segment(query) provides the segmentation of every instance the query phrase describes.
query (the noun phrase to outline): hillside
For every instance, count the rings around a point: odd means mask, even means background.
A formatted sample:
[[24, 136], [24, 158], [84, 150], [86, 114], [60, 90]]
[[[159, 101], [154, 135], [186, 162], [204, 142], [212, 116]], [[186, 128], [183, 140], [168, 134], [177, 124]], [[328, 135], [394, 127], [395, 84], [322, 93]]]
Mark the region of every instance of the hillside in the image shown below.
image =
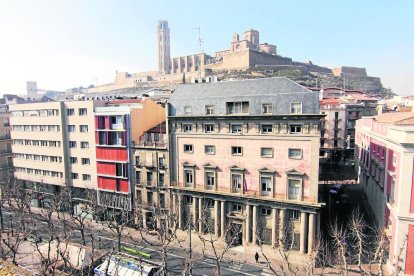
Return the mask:
[[286, 77], [306, 87], [343, 87], [347, 89], [352, 89], [365, 91], [371, 94], [379, 94], [383, 96], [389, 96], [393, 94], [390, 89], [384, 88], [379, 78], [351, 75], [344, 77], [338, 77], [331, 74], [308, 72], [303, 70], [287, 68], [289, 69], [271, 70], [245, 70], [241, 71], [229, 70], [215, 71], [214, 74], [223, 80], [236, 79], [249, 79], [254, 78], [277, 77]]

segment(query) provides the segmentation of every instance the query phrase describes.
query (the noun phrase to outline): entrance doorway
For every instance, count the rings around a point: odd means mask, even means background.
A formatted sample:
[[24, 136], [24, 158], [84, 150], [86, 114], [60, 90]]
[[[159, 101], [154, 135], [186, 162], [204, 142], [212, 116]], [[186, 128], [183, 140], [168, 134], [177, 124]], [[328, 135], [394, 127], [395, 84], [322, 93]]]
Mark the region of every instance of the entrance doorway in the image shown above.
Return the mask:
[[227, 231], [226, 237], [226, 242], [228, 243], [232, 243], [232, 246], [235, 246], [242, 245], [242, 239], [243, 235], [242, 224], [236, 223], [231, 223], [229, 227], [230, 227]]

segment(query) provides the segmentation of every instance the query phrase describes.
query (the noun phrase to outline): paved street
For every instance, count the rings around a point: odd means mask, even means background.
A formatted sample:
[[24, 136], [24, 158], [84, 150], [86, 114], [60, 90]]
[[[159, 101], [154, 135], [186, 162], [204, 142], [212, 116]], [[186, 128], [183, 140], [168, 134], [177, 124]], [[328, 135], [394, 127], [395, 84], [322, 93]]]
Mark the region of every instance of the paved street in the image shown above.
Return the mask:
[[[222, 271], [222, 275], [272, 275], [269, 271], [262, 266], [243, 263], [231, 262], [221, 262]], [[181, 275], [184, 263], [189, 257], [188, 249], [181, 248], [173, 246], [168, 246], [168, 272], [172, 275]], [[215, 260], [201, 255], [193, 251], [193, 259], [195, 260], [193, 266], [193, 275], [214, 275], [215, 264]], [[138, 244], [128, 237], [122, 238], [122, 245], [139, 250], [139, 251], [151, 254], [151, 261], [156, 262], [161, 262], [160, 249], [159, 247], [146, 244]], [[95, 233], [96, 237], [100, 239], [99, 246], [100, 249], [106, 249], [109, 253], [116, 245], [116, 241], [113, 234], [102, 229], [86, 228], [86, 234]], [[41, 215], [34, 214], [30, 217], [37, 222], [35, 233], [44, 240], [48, 238], [47, 231], [48, 223], [41, 220]], [[19, 222], [13, 219], [13, 214], [7, 210], [3, 212], [5, 228], [16, 227]], [[76, 230], [71, 234], [70, 240], [75, 243], [81, 244], [82, 240], [80, 231]], [[58, 229], [57, 233], [62, 234], [64, 227], [63, 223], [58, 220], [52, 225]], [[90, 237], [87, 237], [87, 242], [90, 242]]]

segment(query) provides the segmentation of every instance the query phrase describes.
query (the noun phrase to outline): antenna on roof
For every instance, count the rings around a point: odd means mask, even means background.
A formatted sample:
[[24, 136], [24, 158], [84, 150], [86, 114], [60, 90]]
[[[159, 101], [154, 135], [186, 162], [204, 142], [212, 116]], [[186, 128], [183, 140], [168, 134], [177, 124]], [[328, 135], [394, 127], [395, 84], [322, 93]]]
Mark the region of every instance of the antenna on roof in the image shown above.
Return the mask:
[[198, 60], [199, 74], [200, 79], [201, 77], [201, 55], [203, 51], [202, 47], [203, 45], [203, 41], [201, 37], [201, 27], [199, 26], [193, 29], [198, 30], [198, 35], [199, 51]]

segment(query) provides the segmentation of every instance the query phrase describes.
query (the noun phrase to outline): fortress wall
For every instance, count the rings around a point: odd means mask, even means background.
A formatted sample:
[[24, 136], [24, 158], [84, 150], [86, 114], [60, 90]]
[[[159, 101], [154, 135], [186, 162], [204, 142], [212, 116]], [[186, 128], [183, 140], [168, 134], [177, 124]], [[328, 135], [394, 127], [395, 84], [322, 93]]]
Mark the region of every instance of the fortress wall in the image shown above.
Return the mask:
[[342, 67], [334, 68], [333, 67], [332, 71], [335, 76], [349, 75], [352, 75], [367, 76], [367, 73], [365, 68], [352, 67], [346, 66], [340, 66]]
[[245, 69], [249, 68], [249, 50], [243, 50], [239, 52], [230, 53], [223, 56], [223, 60], [220, 62], [215, 63], [206, 65], [205, 68], [208, 69], [216, 70], [229, 69]]
[[250, 50], [249, 53], [249, 65], [250, 67], [258, 65], [293, 65], [292, 60], [291, 58], [288, 58], [276, 55], [272, 55], [265, 53]]

